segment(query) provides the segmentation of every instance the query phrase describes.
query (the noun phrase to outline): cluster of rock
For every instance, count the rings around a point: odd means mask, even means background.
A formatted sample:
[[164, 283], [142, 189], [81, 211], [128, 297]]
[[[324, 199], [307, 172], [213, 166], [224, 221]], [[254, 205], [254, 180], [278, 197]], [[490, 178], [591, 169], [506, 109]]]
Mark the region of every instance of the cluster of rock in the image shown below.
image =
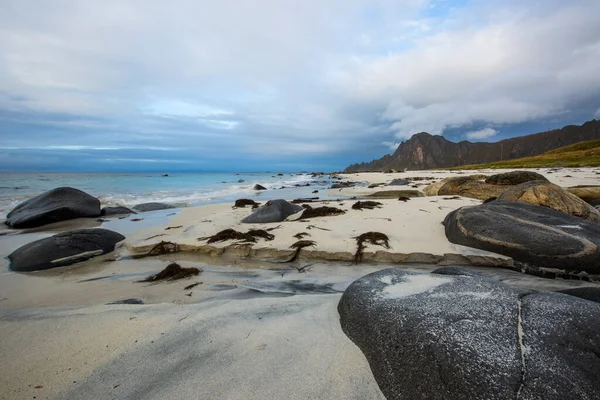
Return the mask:
[[516, 260], [518, 265], [536, 269], [551, 268], [576, 273], [600, 274], [600, 211], [588, 202], [600, 200], [600, 187], [581, 187], [566, 189], [549, 182], [544, 176], [534, 172], [515, 171], [491, 176], [476, 175], [445, 179], [429, 186], [425, 190], [426, 195], [457, 195], [484, 200], [482, 205], [461, 208], [450, 213], [444, 221], [446, 236], [453, 243], [490, 251], [509, 256]]
[[[69, 187], [59, 187], [36, 196], [18, 205], [8, 214], [5, 223], [9, 227], [21, 229], [35, 228], [49, 224], [79, 218], [96, 218], [102, 216], [110, 216], [134, 214], [138, 212], [143, 212], [174, 208], [174, 206], [161, 203], [147, 203], [136, 205], [131, 209], [121, 206], [101, 208], [100, 202], [96, 197], [77, 189]], [[121, 234], [107, 229], [77, 229], [61, 233], [24, 245], [9, 255], [12, 270], [23, 272], [41, 270], [63, 266], [78, 262], [113, 251], [117, 243], [125, 239]]]

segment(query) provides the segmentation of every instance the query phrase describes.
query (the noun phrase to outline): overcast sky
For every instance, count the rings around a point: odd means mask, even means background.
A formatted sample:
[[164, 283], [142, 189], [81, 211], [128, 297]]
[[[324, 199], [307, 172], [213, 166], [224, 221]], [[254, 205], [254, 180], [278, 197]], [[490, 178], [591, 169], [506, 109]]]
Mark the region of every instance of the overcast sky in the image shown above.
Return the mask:
[[181, 171], [339, 170], [354, 162], [372, 160], [392, 151], [398, 143], [421, 131], [444, 135], [448, 140], [494, 141], [600, 117], [600, 0], [479, 0], [119, 0], [86, 1], [76, 0], [0, 0], [0, 170]]

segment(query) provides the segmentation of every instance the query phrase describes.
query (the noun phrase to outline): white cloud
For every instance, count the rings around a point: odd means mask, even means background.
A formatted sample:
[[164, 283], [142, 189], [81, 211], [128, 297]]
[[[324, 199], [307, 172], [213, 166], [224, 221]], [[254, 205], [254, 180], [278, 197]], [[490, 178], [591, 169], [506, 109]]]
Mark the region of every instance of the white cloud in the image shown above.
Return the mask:
[[395, 151], [398, 147], [400, 144], [400, 142], [393, 142], [385, 141], [381, 144], [389, 148], [390, 150]]
[[[523, 2], [494, 0], [452, 8], [451, 3], [422, 0], [226, 0], [218, 2], [203, 0], [135, 0], [77, 1], [0, 0], [0, 110], [14, 112], [10, 124], [47, 124], [55, 133], [64, 127], [72, 133], [34, 137], [1, 131], [4, 145], [13, 147], [54, 145], [128, 148], [132, 146], [234, 148], [271, 155], [282, 151], [287, 155], [346, 151], [366, 143], [382, 143], [394, 151], [398, 142], [422, 131], [440, 135], [449, 128], [480, 126], [505, 126], [568, 113], [587, 103], [590, 117], [600, 105], [600, 80], [596, 79], [600, 66], [600, 2], [594, 0]], [[79, 117], [75, 119], [48, 117], [65, 114]], [[27, 113], [38, 113], [41, 117], [34, 121]]]
[[475, 140], [488, 139], [496, 135], [497, 135], [498, 131], [492, 128], [487, 127], [489, 128], [485, 128], [475, 131], [471, 131], [465, 134], [465, 136], [469, 139]]

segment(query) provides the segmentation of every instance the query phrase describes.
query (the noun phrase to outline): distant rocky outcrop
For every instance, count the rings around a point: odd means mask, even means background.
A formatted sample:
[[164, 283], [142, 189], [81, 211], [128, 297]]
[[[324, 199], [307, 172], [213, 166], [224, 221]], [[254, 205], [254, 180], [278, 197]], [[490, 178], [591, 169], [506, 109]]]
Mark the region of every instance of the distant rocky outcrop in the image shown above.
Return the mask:
[[587, 122], [580, 126], [570, 125], [560, 129], [524, 136], [508, 139], [493, 143], [461, 141], [457, 143], [449, 141], [442, 136], [434, 136], [424, 132], [413, 135], [409, 140], [402, 142], [392, 155], [386, 155], [380, 159], [369, 162], [350, 165], [344, 172], [399, 170], [418, 170], [453, 167], [472, 164], [480, 164], [503, 160], [513, 159], [538, 155], [563, 146], [594, 139], [600, 139], [600, 121], [594, 120]]
[[342, 328], [347, 335], [365, 354], [378, 385], [387, 399], [592, 399], [598, 397], [600, 361], [600, 304], [563, 293], [530, 291], [514, 288], [497, 281], [456, 270], [418, 274], [392, 268], [367, 275], [352, 283], [344, 293], [338, 306]]
[[26, 201], [16, 206], [7, 216], [6, 225], [16, 228], [30, 228], [37, 227], [51, 223], [84, 217], [97, 217], [101, 215], [100, 202], [97, 198], [90, 195], [80, 190], [70, 187], [60, 187], [41, 194]]
[[125, 239], [123, 235], [107, 229], [79, 229], [61, 233], [29, 243], [19, 248], [9, 255], [10, 267], [13, 271], [25, 272], [49, 269], [68, 265], [113, 251], [117, 243]]

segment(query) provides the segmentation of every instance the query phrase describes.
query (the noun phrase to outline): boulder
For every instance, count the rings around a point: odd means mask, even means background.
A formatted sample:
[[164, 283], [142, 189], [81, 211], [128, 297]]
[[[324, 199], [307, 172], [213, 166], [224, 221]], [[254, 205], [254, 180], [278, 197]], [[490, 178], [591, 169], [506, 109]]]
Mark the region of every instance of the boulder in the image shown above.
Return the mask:
[[420, 190], [414, 190], [408, 189], [406, 190], [392, 190], [378, 191], [374, 193], [368, 195], [367, 197], [374, 198], [393, 198], [406, 197], [410, 198], [419, 197], [426, 197]]
[[139, 204], [133, 207], [133, 209], [139, 212], [147, 212], [168, 209], [174, 209], [175, 207], [171, 205], [157, 202], [152, 202], [148, 203], [145, 203]]
[[97, 228], [98, 229], [79, 229], [61, 233], [29, 243], [17, 249], [8, 256], [11, 263], [10, 267], [13, 271], [24, 272], [42, 270], [69, 265], [78, 262], [113, 251], [117, 243], [125, 239], [123, 235], [110, 230]]
[[248, 216], [241, 220], [242, 223], [261, 223], [282, 222], [289, 216], [303, 210], [302, 206], [288, 202], [282, 199], [278, 199], [269, 201], [262, 206], [256, 209]]
[[253, 190], [268, 190], [265, 187], [259, 184], [255, 184], [253, 188]]
[[426, 196], [437, 196], [440, 188], [446, 183], [446, 180], [443, 180], [436, 182], [429, 185], [424, 188], [423, 191]]
[[529, 171], [513, 171], [510, 172], [492, 175], [485, 179], [485, 183], [497, 185], [516, 185], [532, 181], [543, 181], [548, 182], [548, 180], [542, 175], [538, 173]]
[[600, 202], [600, 186], [576, 186], [565, 189], [570, 193], [574, 195], [591, 204], [594, 202]]
[[398, 178], [393, 180], [389, 183], [388, 182], [388, 186], [402, 186], [407, 185], [411, 182], [405, 179]]
[[339, 183], [335, 183], [330, 186], [330, 189], [340, 189], [350, 187], [354, 186], [353, 185], [353, 184], [349, 182], [337, 182]]
[[558, 293], [562, 293], [577, 297], [598, 303], [600, 303], [600, 287], [577, 287], [575, 288], [565, 289], [557, 291]]
[[578, 197], [568, 192], [564, 189], [556, 185], [549, 182], [537, 181], [532, 181], [517, 185], [509, 188], [498, 197], [499, 200], [517, 201], [547, 207], [572, 215], [598, 223], [600, 223], [600, 213], [587, 203]]
[[537, 399], [596, 398], [600, 380], [600, 305], [564, 294], [527, 292], [484, 277], [463, 275], [416, 274], [393, 268], [376, 272], [358, 279], [346, 289], [338, 306], [342, 328], [347, 335], [364, 353], [382, 393], [389, 399]]
[[460, 195], [458, 196], [473, 198], [485, 201], [491, 198], [497, 197], [505, 191], [507, 187], [488, 184], [469, 176], [464, 177], [459, 177], [446, 179], [444, 184], [439, 189], [437, 195]]
[[117, 206], [113, 207], [106, 207], [102, 208], [101, 213], [102, 216], [109, 216], [122, 215], [133, 214], [137, 214], [136, 212], [126, 207], [120, 206]]
[[59, 187], [32, 198], [16, 206], [7, 216], [6, 224], [14, 228], [30, 228], [37, 227], [51, 223], [63, 221], [76, 218], [87, 217], [97, 217], [101, 215], [100, 202], [97, 198], [77, 189], [69, 187]]
[[556, 268], [570, 272], [584, 271], [595, 274], [600, 273], [600, 225], [550, 208], [537, 206], [519, 202], [497, 200], [482, 205], [460, 208], [449, 213], [444, 220], [445, 232], [449, 241], [453, 243], [498, 253], [539, 268]]

